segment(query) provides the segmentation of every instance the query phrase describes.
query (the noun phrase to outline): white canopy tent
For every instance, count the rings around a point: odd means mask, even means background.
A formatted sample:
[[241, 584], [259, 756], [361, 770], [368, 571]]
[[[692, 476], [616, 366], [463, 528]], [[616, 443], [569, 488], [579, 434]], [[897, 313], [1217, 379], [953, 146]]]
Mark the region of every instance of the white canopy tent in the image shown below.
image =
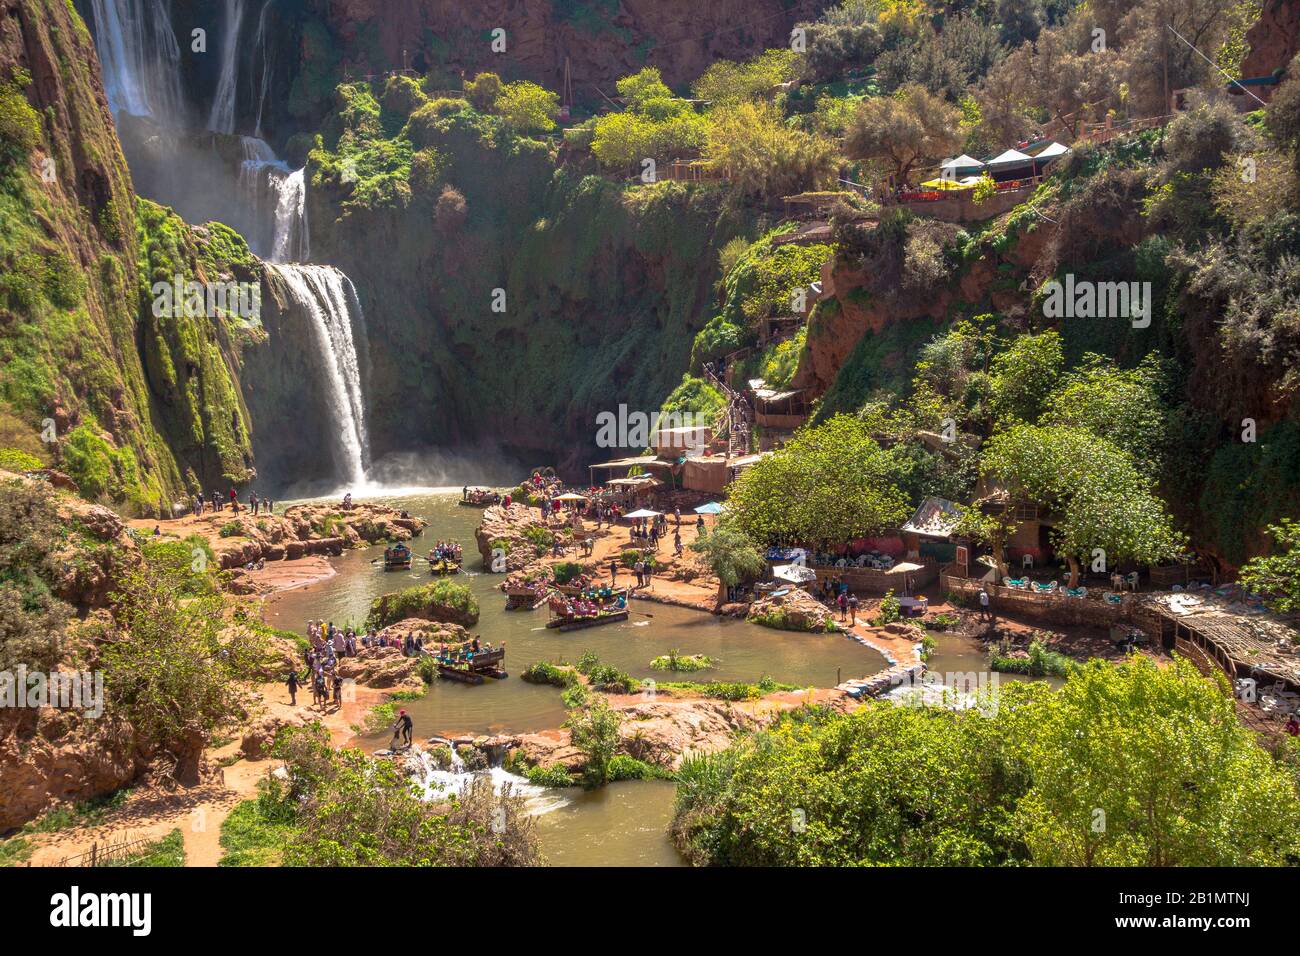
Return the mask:
[[1013, 168], [1019, 166], [1033, 164], [1034, 158], [1024, 153], [1014, 149], [1009, 149], [987, 163], [988, 167], [994, 169]]

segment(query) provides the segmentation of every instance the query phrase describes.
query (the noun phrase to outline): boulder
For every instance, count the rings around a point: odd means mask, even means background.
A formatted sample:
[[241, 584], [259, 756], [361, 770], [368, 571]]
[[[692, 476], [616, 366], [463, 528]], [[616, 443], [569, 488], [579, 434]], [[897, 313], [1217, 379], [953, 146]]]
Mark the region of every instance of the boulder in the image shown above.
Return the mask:
[[749, 606], [748, 619], [766, 626], [789, 630], [816, 632], [826, 632], [834, 622], [834, 614], [812, 595], [800, 588], [789, 589], [762, 597]]
[[245, 759], [258, 760], [269, 756], [271, 748], [279, 731], [286, 726], [304, 726], [307, 722], [307, 718], [299, 715], [288, 716], [268, 715], [257, 720], [246, 729], [240, 745], [240, 753]]

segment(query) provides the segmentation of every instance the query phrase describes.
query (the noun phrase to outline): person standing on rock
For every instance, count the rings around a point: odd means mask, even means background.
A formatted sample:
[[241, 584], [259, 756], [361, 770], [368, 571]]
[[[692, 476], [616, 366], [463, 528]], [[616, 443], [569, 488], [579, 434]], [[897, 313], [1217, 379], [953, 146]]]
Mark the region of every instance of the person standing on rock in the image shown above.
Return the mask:
[[611, 586], [615, 585], [617, 576], [618, 566], [617, 560], [611, 558], [609, 568], [611, 576]]
[[296, 706], [296, 695], [299, 685], [298, 676], [295, 670], [291, 669], [286, 682], [290, 698], [290, 702], [291, 706]]
[[988, 593], [986, 587], [982, 586], [979, 594], [980, 614], [980, 619], [992, 621], [992, 617], [990, 603], [990, 598]]
[[400, 734], [402, 744], [407, 747], [411, 746], [413, 727], [413, 721], [403, 708], [399, 713], [399, 717], [394, 728], [394, 741], [396, 742]]

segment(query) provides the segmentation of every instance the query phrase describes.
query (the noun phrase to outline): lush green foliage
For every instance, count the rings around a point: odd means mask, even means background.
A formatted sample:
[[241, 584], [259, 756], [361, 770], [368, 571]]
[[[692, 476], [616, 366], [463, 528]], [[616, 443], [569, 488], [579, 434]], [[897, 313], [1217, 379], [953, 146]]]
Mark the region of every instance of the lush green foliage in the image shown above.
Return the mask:
[[805, 543], [819, 546], [848, 540], [894, 527], [907, 516], [907, 506], [892, 480], [891, 457], [878, 445], [863, 422], [841, 414], [822, 424], [803, 428], [783, 448], [747, 469], [734, 484], [729, 495], [729, 514], [736, 526], [755, 541]]
[[[415, 785], [392, 762], [372, 760], [356, 749], [335, 750], [320, 724], [302, 728], [286, 728], [277, 739], [273, 754], [284, 762], [287, 777], [267, 776], [257, 802], [258, 822], [244, 825], [245, 830], [268, 826], [284, 827], [287, 833], [281, 862], [290, 866], [516, 866], [540, 863], [532, 819], [523, 811], [522, 799], [506, 786], [498, 796], [486, 774], [474, 777], [461, 795], [448, 794], [446, 807], [420, 798]], [[504, 813], [504, 825], [495, 825]]]
[[431, 582], [377, 598], [372, 602], [365, 627], [380, 629], [408, 617], [473, 625], [479, 618], [479, 605], [470, 588], [449, 578], [443, 577]]
[[1240, 578], [1242, 585], [1253, 591], [1262, 593], [1273, 608], [1282, 613], [1292, 613], [1300, 611], [1300, 521], [1283, 519], [1280, 524], [1268, 527], [1268, 532], [1275, 541], [1275, 554], [1254, 558], [1242, 568]]
[[850, 715], [798, 714], [717, 754], [686, 759], [679, 772], [673, 839], [694, 863], [745, 865], [1282, 865], [1300, 850], [1300, 813], [1294, 778], [1270, 759], [1235, 718], [1231, 698], [1184, 661], [1163, 669], [1142, 657], [1117, 666], [1095, 661], [1075, 673], [1058, 693], [1038, 683], [1003, 685], [990, 705], [961, 711], [875, 702]]

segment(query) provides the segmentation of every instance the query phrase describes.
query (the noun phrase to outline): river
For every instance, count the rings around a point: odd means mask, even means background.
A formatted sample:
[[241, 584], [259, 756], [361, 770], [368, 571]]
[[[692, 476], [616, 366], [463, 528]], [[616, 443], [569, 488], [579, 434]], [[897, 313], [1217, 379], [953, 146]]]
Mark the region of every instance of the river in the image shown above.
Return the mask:
[[[673, 679], [648, 667], [651, 660], [675, 648], [684, 654], [705, 654], [719, 662], [715, 668], [685, 678], [756, 681], [767, 674], [780, 683], [829, 688], [841, 678], [865, 676], [886, 666], [882, 655], [841, 636], [786, 632], [639, 599], [628, 622], [566, 633], [545, 629], [547, 611], [505, 611], [505, 597], [497, 588], [503, 577], [484, 572], [473, 536], [482, 512], [459, 505], [459, 488], [413, 490], [366, 497], [425, 519], [429, 524], [413, 549], [420, 555], [439, 539], [460, 541], [466, 553], [464, 580], [480, 603], [480, 621], [471, 631], [507, 648], [506, 670], [515, 676], [535, 660], [574, 661], [586, 650], [640, 679]], [[539, 837], [549, 862], [559, 865], [682, 865], [666, 834], [676, 788], [669, 781], [621, 782], [593, 792], [526, 789], [537, 814]], [[417, 736], [531, 732], [560, 726], [567, 717], [557, 687], [529, 684], [513, 677], [476, 686], [438, 681], [420, 699], [403, 704], [415, 722]], [[303, 634], [308, 619], [328, 619], [339, 625], [361, 625], [375, 596], [429, 581], [428, 571], [384, 572], [372, 564], [383, 546], [350, 551], [330, 561], [337, 574], [326, 580], [271, 596], [266, 605], [267, 622]], [[976, 641], [955, 635], [940, 635], [935, 660], [939, 670], [986, 670], [988, 660]], [[386, 745], [388, 734], [356, 741], [370, 751]]]

